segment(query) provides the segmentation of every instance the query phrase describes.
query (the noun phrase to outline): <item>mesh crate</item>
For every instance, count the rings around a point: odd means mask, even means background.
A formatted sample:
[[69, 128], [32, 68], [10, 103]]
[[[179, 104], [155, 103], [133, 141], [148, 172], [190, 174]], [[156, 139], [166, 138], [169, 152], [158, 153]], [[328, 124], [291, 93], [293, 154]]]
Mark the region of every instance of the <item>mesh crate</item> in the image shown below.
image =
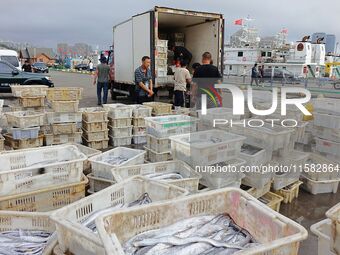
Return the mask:
[[281, 203], [283, 200], [284, 199], [280, 196], [274, 193], [270, 192], [266, 193], [266, 194], [259, 198], [259, 202], [260, 201], [267, 206], [273, 210], [277, 212], [281, 211], [280, 210]]
[[331, 240], [331, 245], [332, 251], [339, 254], [340, 252], [340, 241], [339, 243], [340, 237], [340, 203], [338, 203], [326, 212], [326, 216], [332, 221], [331, 226], [332, 235]]
[[138, 127], [146, 127], [145, 120], [144, 118], [135, 118], [133, 119], [132, 120], [133, 126]]
[[110, 136], [115, 137], [113, 138], [123, 137], [127, 137], [132, 136], [132, 126], [122, 127], [115, 127], [109, 126], [109, 132]]
[[109, 139], [110, 145], [114, 147], [125, 146], [131, 145], [132, 141], [132, 136], [124, 137], [113, 137], [109, 135]]
[[95, 132], [88, 132], [84, 130], [83, 131], [83, 136], [88, 142], [97, 141], [108, 140], [108, 130], [101, 131]]
[[315, 153], [311, 153], [308, 158], [304, 167], [304, 171], [303, 174], [307, 177], [313, 180], [318, 181], [329, 180], [333, 180], [340, 179], [340, 171], [334, 171], [336, 170], [331, 168], [331, 166], [336, 167], [336, 163], [333, 161], [319, 154]]
[[54, 112], [61, 113], [69, 113], [78, 112], [79, 105], [79, 101], [52, 101], [51, 104], [54, 111]]
[[82, 121], [82, 123], [83, 129], [87, 132], [95, 132], [104, 131], [108, 129], [108, 121], [104, 122], [90, 122]]
[[20, 106], [25, 107], [43, 107], [45, 104], [45, 97], [43, 96], [41, 97], [23, 97], [19, 98], [19, 102]]
[[87, 175], [87, 177], [89, 180], [89, 184], [90, 188], [89, 188], [88, 192], [92, 194], [96, 192], [100, 191], [116, 183], [115, 181], [107, 179], [96, 177], [91, 173], [92, 174]]
[[18, 112], [10, 112], [6, 113], [6, 114], [8, 125], [12, 127], [23, 128], [35, 127], [44, 125], [44, 114], [42, 113], [38, 113], [30, 111], [20, 111]]
[[108, 112], [108, 116], [111, 118], [115, 119], [128, 118], [132, 118], [132, 110], [133, 108], [128, 105], [126, 105], [118, 103], [119, 104], [104, 104], [103, 106]]
[[166, 161], [174, 159], [173, 158], [171, 154], [171, 151], [166, 152], [158, 153], [152, 150], [145, 146], [144, 147], [144, 148], [147, 152], [147, 157], [146, 155], [147, 161], [152, 162], [159, 162]]
[[87, 178], [84, 176], [81, 182], [77, 183], [70, 184], [66, 184], [49, 188], [44, 188], [36, 191], [9, 196], [4, 196], [0, 197], [0, 210], [20, 211], [35, 212], [46, 212], [58, 209], [72, 203], [85, 197], [85, 187], [88, 182]]
[[119, 204], [127, 204], [138, 199], [143, 193], [147, 192], [154, 202], [175, 199], [187, 195], [188, 192], [178, 187], [164, 183], [154, 181], [138, 176], [136, 176], [128, 180], [118, 183], [98, 192], [79, 201], [63, 208], [55, 212], [51, 215], [51, 219], [55, 222], [57, 230], [59, 244], [62, 251], [64, 252], [68, 251], [75, 255], [93, 254], [100, 255], [106, 255], [104, 247], [99, 235], [94, 233], [81, 224], [86, 219], [92, 214], [109, 207], [115, 206]]
[[171, 140], [168, 138], [158, 138], [149, 134], [147, 134], [147, 147], [154, 151], [159, 153], [171, 151]]
[[43, 146], [44, 135], [41, 135], [36, 138], [30, 139], [25, 139], [17, 140], [12, 138], [14, 137], [10, 134], [4, 134], [6, 147], [7, 146], [14, 149], [23, 149], [34, 148]]
[[329, 180], [315, 181], [311, 179], [310, 179], [302, 174], [300, 178], [303, 182], [303, 185], [302, 183], [301, 188], [305, 190], [314, 195], [320, 194], [331, 193], [337, 193], [338, 188], [339, 184], [339, 179], [333, 180]]
[[38, 97], [43, 96], [44, 98], [47, 94], [47, 90], [48, 90], [47, 86], [43, 85], [24, 85], [26, 86], [18, 85], [11, 85], [11, 90], [14, 97]]
[[133, 135], [132, 138], [132, 143], [135, 144], [146, 144], [146, 135]]
[[81, 108], [80, 111], [82, 112], [82, 116], [83, 120], [89, 123], [94, 122], [104, 122], [108, 121], [108, 114], [107, 110], [106, 110], [101, 107], [92, 107], [88, 108]]
[[275, 193], [280, 196], [283, 197], [283, 203], [290, 203], [296, 198], [298, 198], [300, 185], [304, 182], [298, 181], [285, 187], [284, 188], [274, 192]]
[[62, 124], [64, 123], [61, 123], [57, 124], [52, 124], [51, 127], [52, 133], [55, 135], [67, 134], [71, 134], [75, 133], [79, 131], [79, 124], [75, 123], [68, 123]]
[[126, 127], [131, 126], [131, 124], [132, 118], [128, 118], [116, 119], [109, 118], [109, 125], [116, 128], [122, 127]]
[[82, 95], [83, 89], [81, 88], [51, 88], [47, 90], [47, 99], [50, 101], [73, 101], [82, 99]]
[[152, 108], [148, 106], [137, 104], [133, 105], [128, 105], [133, 108], [132, 113], [133, 118], [139, 118], [150, 117], [152, 112]]
[[86, 146], [91, 148], [94, 149], [98, 150], [107, 149], [107, 147], [108, 149], [109, 139], [107, 139], [99, 141], [87, 141], [83, 136], [83, 142]]
[[[97, 148], [89, 146], [85, 146], [77, 143], [70, 143], [70, 145], [76, 146], [81, 153], [82, 153], [88, 158], [98, 155], [102, 153], [99, 149], [104, 149], [104, 147], [102, 148], [97, 149]], [[86, 173], [90, 171], [91, 169], [91, 163], [86, 159], [83, 164], [83, 172]], [[108, 139], [107, 142], [106, 140], [107, 144], [108, 144]], [[101, 141], [104, 142], [106, 141]]]
[[167, 115], [171, 114], [172, 104], [163, 103], [159, 102], [147, 102], [142, 104], [146, 106], [152, 107], [152, 114], [157, 115]]
[[[115, 212], [107, 213], [98, 217], [96, 221], [97, 229], [102, 240], [107, 254], [114, 254], [112, 250], [120, 254], [125, 254], [122, 248], [122, 244], [136, 235], [151, 230], [158, 229], [191, 217], [213, 214], [228, 214], [236, 224], [247, 230], [254, 239], [260, 242], [260, 245], [241, 251], [250, 255], [259, 254], [280, 254], [285, 255], [298, 254], [299, 243], [308, 237], [308, 233], [302, 226], [280, 214], [271, 210], [260, 202], [245, 192], [238, 189], [230, 188], [220, 190], [210, 191], [170, 201], [154, 204], [146, 205], [141, 208], [132, 208], [125, 210]], [[274, 229], [277, 231], [269, 231]]]
[[44, 141], [45, 145], [49, 146], [50, 145], [58, 145], [68, 143], [81, 143], [82, 141], [82, 132], [76, 132], [72, 134], [62, 134], [58, 135], [50, 134], [45, 134]]
[[11, 128], [10, 131], [12, 135], [13, 139], [20, 139], [18, 140], [25, 139], [33, 139], [38, 138], [39, 135], [40, 127], [34, 127], [32, 128], [28, 128], [24, 129], [20, 128]]
[[310, 228], [311, 232], [317, 236], [318, 238], [318, 251], [317, 255], [336, 255], [335, 253], [331, 251], [331, 234], [332, 236], [331, 229], [331, 220], [329, 219], [325, 219], [320, 222], [313, 224]]
[[46, 115], [47, 119], [47, 123], [50, 124], [66, 123], [81, 122], [82, 120], [82, 114], [81, 112], [69, 113], [71, 112], [65, 113], [59, 113], [51, 112], [47, 112]]
[[[271, 182], [269, 182], [261, 188], [254, 188], [246, 185], [247, 189], [245, 189], [249, 194], [256, 198], [260, 198], [261, 197], [270, 191], [271, 186]], [[242, 178], [242, 185], [243, 187], [240, 187], [243, 189], [244, 186], [243, 183], [244, 178], [243, 180]]]
[[138, 135], [142, 136], [141, 135], [145, 136], [146, 134], [146, 127], [141, 127], [135, 126], [137, 127], [133, 126], [132, 134], [137, 136]]

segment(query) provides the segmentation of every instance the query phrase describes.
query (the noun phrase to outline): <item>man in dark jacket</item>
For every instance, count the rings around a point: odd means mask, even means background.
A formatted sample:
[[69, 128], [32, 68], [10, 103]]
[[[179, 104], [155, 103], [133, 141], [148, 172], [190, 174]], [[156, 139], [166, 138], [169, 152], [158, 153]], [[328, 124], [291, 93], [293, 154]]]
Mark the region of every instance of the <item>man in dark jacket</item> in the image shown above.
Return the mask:
[[173, 47], [174, 57], [174, 61], [175, 59], [177, 65], [177, 62], [179, 67], [181, 62], [188, 66], [192, 59], [192, 55], [191, 52], [184, 47], [182, 46], [175, 46]]

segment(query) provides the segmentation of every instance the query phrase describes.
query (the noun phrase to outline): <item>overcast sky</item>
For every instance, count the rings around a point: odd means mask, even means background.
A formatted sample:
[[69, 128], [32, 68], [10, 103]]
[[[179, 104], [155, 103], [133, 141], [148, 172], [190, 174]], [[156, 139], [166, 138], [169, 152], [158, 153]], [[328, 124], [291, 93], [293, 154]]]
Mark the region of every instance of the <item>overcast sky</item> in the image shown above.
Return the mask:
[[157, 1], [153, 0], [22, 0], [1, 0], [0, 31], [0, 39], [22, 42], [28, 42], [40, 46], [47, 46], [55, 48], [58, 42], [66, 42], [72, 44], [76, 42], [84, 42], [94, 46], [99, 45], [100, 48], [107, 47], [112, 43], [112, 26], [136, 14], [151, 9], [154, 5], [196, 10], [216, 12], [224, 14], [226, 22], [226, 32], [228, 37], [239, 27], [232, 25], [235, 19], [249, 16], [254, 19], [253, 25], [259, 29], [261, 36], [274, 35], [284, 27], [288, 28], [290, 40], [300, 39], [304, 35], [310, 34], [314, 32], [323, 32], [336, 34], [337, 38], [340, 38], [340, 1], [299, 0], [287, 0], [283, 1], [277, 0], [170, 0]]

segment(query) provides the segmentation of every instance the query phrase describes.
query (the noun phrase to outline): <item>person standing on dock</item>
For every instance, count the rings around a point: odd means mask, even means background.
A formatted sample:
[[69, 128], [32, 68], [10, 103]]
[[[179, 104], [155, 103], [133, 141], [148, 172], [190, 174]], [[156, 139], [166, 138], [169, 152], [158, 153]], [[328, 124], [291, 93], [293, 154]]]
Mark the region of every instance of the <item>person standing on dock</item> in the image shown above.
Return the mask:
[[[109, 81], [111, 80], [110, 75], [110, 68], [107, 64], [107, 61], [105, 57], [102, 57], [100, 60], [101, 64], [98, 65], [94, 76], [94, 80], [93, 85], [97, 85], [97, 95], [98, 105], [105, 104], [107, 103]], [[102, 94], [102, 89], [103, 91], [103, 101], [101, 96]]]
[[252, 87], [254, 80], [257, 87], [258, 85], [259, 87], [259, 80], [258, 82], [259, 73], [257, 69], [257, 64], [256, 62], [251, 70], [251, 84], [250, 84]]
[[150, 62], [150, 57], [146, 56], [145, 55], [142, 59], [142, 65], [135, 70], [135, 83], [136, 87], [135, 96], [135, 100], [137, 104], [141, 104], [145, 102], [151, 102], [154, 94], [153, 90], [152, 75], [150, 68], [151, 60]]

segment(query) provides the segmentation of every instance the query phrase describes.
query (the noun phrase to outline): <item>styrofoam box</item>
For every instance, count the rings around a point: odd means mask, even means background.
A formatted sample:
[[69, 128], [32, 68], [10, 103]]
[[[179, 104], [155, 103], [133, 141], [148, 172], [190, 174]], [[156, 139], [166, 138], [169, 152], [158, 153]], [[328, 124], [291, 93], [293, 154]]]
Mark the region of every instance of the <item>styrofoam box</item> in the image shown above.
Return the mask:
[[309, 165], [309, 170], [305, 168], [304, 175], [309, 178], [316, 181], [333, 180], [340, 179], [340, 172], [335, 170], [334, 168], [336, 167], [337, 163], [319, 154], [315, 153], [311, 153], [308, 158], [307, 162], [305, 163]]
[[191, 192], [197, 192], [198, 188], [199, 180], [201, 177], [201, 175], [195, 172], [190, 166], [183, 162], [175, 160], [176, 161], [169, 161], [145, 164], [130, 166], [123, 167], [115, 169], [112, 169], [112, 173], [114, 178], [117, 182], [121, 182], [133, 176], [139, 175], [143, 175], [157, 173], [167, 174], [170, 173], [178, 173], [183, 176], [183, 179], [175, 180], [166, 180], [160, 181], [175, 185], [185, 189]]
[[49, 146], [50, 145], [56, 145], [68, 143], [81, 143], [82, 141], [82, 131], [78, 132], [76, 132], [72, 134], [62, 134], [58, 135], [50, 134], [45, 134], [45, 145]]
[[132, 143], [135, 144], [146, 144], [147, 140], [146, 135], [133, 135], [132, 138]]
[[318, 99], [313, 99], [313, 104], [314, 112], [324, 113], [329, 114], [340, 115], [340, 101], [339, 99], [331, 98], [316, 98]]
[[80, 111], [82, 112], [82, 116], [83, 120], [90, 123], [91, 122], [104, 122], [108, 121], [108, 114], [107, 110], [102, 108], [103, 107], [91, 107], [87, 108], [81, 108]]
[[171, 154], [171, 151], [159, 153], [154, 151], [150, 149], [146, 146], [144, 146], [144, 148], [147, 152], [146, 157], [147, 161], [152, 162], [159, 162], [166, 161], [174, 159], [173, 158]]
[[[314, 125], [333, 129], [340, 129], [340, 116], [333, 115], [329, 114], [317, 113], [316, 112], [313, 114], [314, 118]], [[340, 102], [340, 99], [339, 100]]]
[[316, 145], [316, 151], [324, 153], [330, 154], [337, 157], [340, 155], [340, 143], [334, 142], [335, 141], [326, 140], [319, 138], [315, 137]]
[[300, 179], [304, 182], [303, 183], [301, 187], [302, 188], [307, 191], [314, 195], [328, 193], [337, 193], [339, 182], [340, 181], [339, 179], [335, 180], [331, 180], [315, 181], [306, 177], [307, 176], [301, 175]]
[[132, 113], [133, 118], [139, 118], [150, 117], [152, 112], [152, 107], [149, 107], [144, 105], [138, 104], [134, 104], [136, 105], [128, 105], [133, 108]]
[[[214, 189], [217, 189], [227, 187], [231, 187], [229, 186], [237, 184], [239, 188], [242, 178], [244, 178], [244, 174], [240, 172], [240, 167], [246, 163], [244, 159], [234, 158], [227, 161], [216, 164], [214, 164], [214, 168], [219, 166], [224, 168], [226, 170], [223, 172], [214, 172], [210, 173], [206, 168], [199, 168], [195, 170], [202, 175], [200, 183], [207, 187]], [[232, 167], [232, 171], [228, 171], [228, 167]]]
[[[55, 146], [9, 152], [0, 155], [1, 168], [0, 173], [0, 179], [2, 180], [2, 184], [0, 187], [0, 195], [2, 196], [21, 193], [24, 192], [28, 192], [55, 185], [79, 182], [81, 180], [83, 168], [83, 162], [88, 158], [74, 146], [70, 145], [64, 145], [62, 146]], [[43, 167], [44, 172], [40, 172]]]
[[166, 138], [172, 135], [182, 134], [191, 132], [195, 132], [197, 127], [196, 123], [198, 119], [189, 116], [183, 115], [167, 115], [169, 116], [149, 117], [145, 117], [145, 122], [147, 129], [147, 133], [160, 138]]
[[104, 109], [108, 110], [108, 117], [115, 119], [128, 118], [132, 118], [132, 112], [133, 108], [128, 105], [118, 103], [116, 104], [105, 104], [103, 105]]
[[[94, 176], [104, 178], [112, 179], [113, 177], [110, 169], [119, 167], [140, 164], [144, 163], [145, 154], [146, 152], [142, 150], [134, 149], [123, 147], [119, 147], [112, 149], [101, 154], [88, 159], [91, 163]], [[118, 157], [120, 156], [129, 159], [119, 165], [110, 164], [104, 161], [108, 160], [113, 157]]]
[[312, 132], [314, 136], [327, 140], [338, 142], [340, 142], [340, 129], [328, 128], [320, 126], [313, 125], [313, 130]]
[[325, 219], [315, 224], [313, 224], [310, 228], [311, 232], [315, 234], [318, 238], [318, 255], [336, 255], [335, 253], [330, 250], [331, 244], [331, 220], [329, 219]]
[[168, 138], [158, 138], [149, 134], [147, 134], [147, 147], [153, 150], [154, 151], [159, 153], [171, 151], [171, 140]]
[[110, 143], [113, 147], [126, 146], [131, 145], [132, 141], [132, 136], [124, 137], [113, 137], [109, 135], [109, 139]]
[[75, 122], [81, 122], [82, 120], [82, 114], [81, 112], [63, 113], [47, 112], [46, 115], [48, 124], [66, 123]]
[[51, 215], [51, 219], [55, 222], [58, 236], [58, 241], [61, 249], [64, 252], [68, 251], [75, 255], [106, 255], [103, 244], [98, 234], [96, 234], [81, 224], [86, 219], [92, 214], [101, 210], [121, 204], [127, 204], [134, 201], [145, 193], [148, 193], [153, 202], [177, 198], [188, 194], [187, 191], [176, 186], [147, 179], [140, 176], [136, 176], [129, 179], [111, 186], [61, 209], [55, 212]]
[[120, 127], [113, 127], [109, 126], [109, 132], [110, 136], [114, 137], [125, 137], [132, 136], [132, 127], [134, 126]]
[[[230, 133], [221, 130], [213, 129], [215, 130], [210, 130], [175, 136], [170, 136], [172, 154], [174, 159], [178, 159], [183, 161], [194, 167], [197, 166], [205, 166], [215, 164], [229, 160], [238, 156], [242, 145], [246, 137]], [[216, 141], [212, 141], [213, 138]]]
[[219, 190], [206, 192], [189, 196], [171, 201], [143, 206], [142, 208], [133, 208], [116, 212], [107, 213], [98, 217], [96, 220], [97, 229], [104, 244], [107, 255], [120, 254], [125, 254], [122, 248], [122, 244], [137, 234], [154, 229], [158, 229], [188, 218], [197, 216], [213, 214], [228, 214], [233, 220], [235, 224], [247, 230], [252, 237], [261, 244], [248, 249], [245, 253], [250, 255], [259, 254], [274, 254], [287, 255], [298, 254], [299, 243], [308, 237], [308, 232], [302, 226], [290, 219], [272, 210], [241, 189], [229, 188]]
[[[55, 232], [55, 224], [50, 219], [48, 213], [42, 213], [36, 212], [34, 213], [28, 212], [0, 211], [0, 229], [3, 231], [19, 230], [17, 229], [32, 231], [45, 231], [51, 233]], [[57, 242], [57, 238], [56, 234], [50, 235], [50, 237], [43, 251], [42, 251], [41, 255], [49, 255], [53, 253], [53, 249]]]
[[333, 251], [337, 254], [339, 254], [340, 252], [340, 203], [338, 203], [326, 212], [326, 216], [330, 219], [332, 220], [331, 227], [331, 234], [332, 232], [331, 239], [331, 243], [332, 251]]
[[269, 162], [269, 165], [274, 167], [276, 166], [281, 167], [281, 166], [285, 168], [283, 172], [275, 172], [274, 175], [273, 181], [273, 185], [272, 185], [274, 190], [278, 190], [283, 188], [299, 180], [301, 170], [300, 166], [304, 167], [307, 160], [309, 156], [309, 153], [302, 152], [294, 150], [287, 155], [283, 157], [273, 157], [273, 160]]
[[12, 127], [23, 128], [35, 127], [44, 125], [44, 114], [42, 113], [38, 113], [30, 111], [21, 111], [17, 112], [7, 112], [6, 114], [8, 125]]
[[20, 128], [11, 128], [11, 131], [13, 139], [34, 139], [38, 137], [39, 135], [39, 133], [40, 127], [31, 127], [33, 128], [28, 128], [24, 129]]
[[264, 123], [263, 127], [256, 127], [244, 126], [241, 124], [234, 124], [231, 128], [231, 132], [242, 135], [246, 137], [245, 143], [255, 146], [263, 148], [269, 153], [271, 151], [275, 151], [279, 149], [285, 149], [289, 147], [290, 137], [294, 130], [279, 126], [275, 125], [273, 126], [268, 123]]

